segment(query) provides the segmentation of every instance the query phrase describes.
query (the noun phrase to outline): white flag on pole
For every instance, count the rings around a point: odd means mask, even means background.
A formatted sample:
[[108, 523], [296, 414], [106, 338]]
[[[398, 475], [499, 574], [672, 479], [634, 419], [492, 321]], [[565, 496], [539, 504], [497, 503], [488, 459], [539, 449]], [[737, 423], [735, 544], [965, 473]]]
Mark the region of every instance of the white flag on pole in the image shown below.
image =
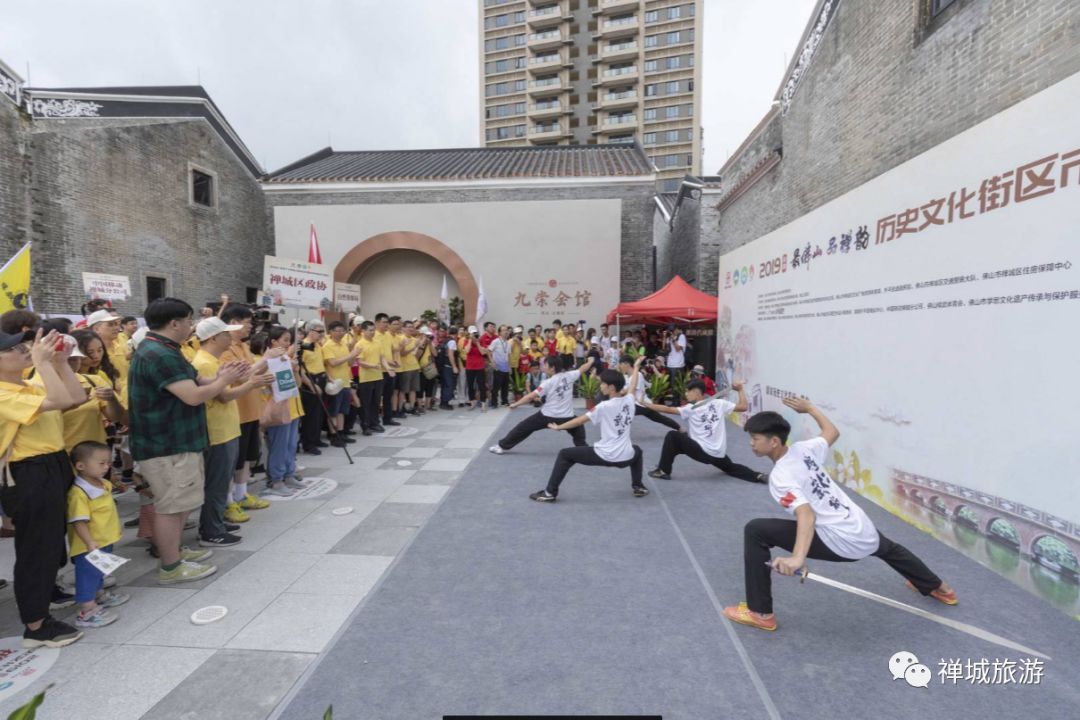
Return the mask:
[[450, 318], [448, 302], [448, 289], [446, 276], [444, 273], [439, 306], [439, 318], [442, 323], [449, 326], [450, 322]]
[[477, 303], [476, 322], [479, 325], [487, 312], [487, 302], [485, 296], [482, 275], [479, 278], [479, 291]]

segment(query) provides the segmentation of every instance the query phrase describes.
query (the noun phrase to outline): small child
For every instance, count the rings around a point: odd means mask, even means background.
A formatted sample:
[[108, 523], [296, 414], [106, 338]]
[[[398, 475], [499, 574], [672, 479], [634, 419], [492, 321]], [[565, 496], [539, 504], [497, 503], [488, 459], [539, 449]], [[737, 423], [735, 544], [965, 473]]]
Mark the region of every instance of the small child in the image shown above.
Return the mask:
[[527, 392], [532, 392], [537, 389], [538, 389], [544, 378], [541, 372], [540, 362], [536, 360], [531, 360], [530, 362]]
[[114, 622], [119, 618], [106, 609], [122, 605], [130, 599], [128, 595], [103, 589], [104, 576], [87, 558], [88, 553], [96, 549], [111, 553], [114, 543], [121, 539], [122, 532], [111, 484], [103, 478], [109, 469], [110, 451], [107, 445], [94, 441], [86, 441], [75, 446], [70, 454], [77, 478], [68, 492], [67, 517], [69, 526], [68, 539], [71, 558], [75, 567], [76, 600], [82, 607], [73, 624], [81, 628], [101, 628]]

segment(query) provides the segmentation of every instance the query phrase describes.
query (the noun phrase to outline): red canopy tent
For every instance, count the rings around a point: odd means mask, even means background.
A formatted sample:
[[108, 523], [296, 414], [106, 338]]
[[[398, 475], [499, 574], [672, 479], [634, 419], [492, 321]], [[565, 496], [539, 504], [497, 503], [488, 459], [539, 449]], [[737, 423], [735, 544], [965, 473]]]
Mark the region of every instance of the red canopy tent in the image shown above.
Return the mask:
[[672, 323], [694, 325], [716, 322], [718, 315], [718, 298], [691, 286], [678, 276], [676, 276], [660, 290], [637, 301], [621, 303], [607, 315], [607, 324], [653, 324], [660, 325]]

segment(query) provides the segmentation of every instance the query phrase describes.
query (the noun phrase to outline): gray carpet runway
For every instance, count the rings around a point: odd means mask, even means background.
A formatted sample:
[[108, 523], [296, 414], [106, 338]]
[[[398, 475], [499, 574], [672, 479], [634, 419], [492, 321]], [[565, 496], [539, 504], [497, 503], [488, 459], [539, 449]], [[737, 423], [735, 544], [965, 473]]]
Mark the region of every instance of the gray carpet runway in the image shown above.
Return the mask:
[[[907, 590], [900, 577], [875, 558], [851, 564], [810, 563], [825, 575], [1004, 635], [1052, 656], [1038, 685], [941, 684], [939, 660], [1022, 659], [1023, 655], [902, 612], [823, 586], [780, 577], [773, 582], [779, 630], [772, 634], [721, 620], [709, 592], [724, 606], [742, 600], [742, 527], [751, 517], [783, 515], [763, 486], [742, 482], [682, 457], [676, 461], [672, 481], [645, 480], [654, 493], [642, 499], [631, 496], [628, 470], [575, 467], [563, 484], [558, 504], [529, 502], [527, 494], [544, 487], [556, 450], [571, 443], [566, 433], [542, 432], [502, 457], [482, 451], [326, 655], [310, 670], [279, 716], [290, 720], [317, 718], [331, 702], [337, 718], [438, 718], [444, 715], [657, 714], [669, 719], [768, 718], [1076, 717], [1080, 702], [1080, 624], [982, 566], [866, 501], [858, 499], [884, 534], [909, 547], [958, 590], [962, 604], [952, 609]], [[912, 652], [935, 674], [928, 688], [913, 688], [889, 675], [887, 660], [900, 649]], [[655, 465], [665, 428], [638, 417], [633, 438], [645, 450], [646, 471]], [[752, 457], [742, 430], [732, 427], [728, 453], [736, 460], [765, 471], [770, 463]], [[492, 438], [497, 438], [531, 410], [513, 412]]]

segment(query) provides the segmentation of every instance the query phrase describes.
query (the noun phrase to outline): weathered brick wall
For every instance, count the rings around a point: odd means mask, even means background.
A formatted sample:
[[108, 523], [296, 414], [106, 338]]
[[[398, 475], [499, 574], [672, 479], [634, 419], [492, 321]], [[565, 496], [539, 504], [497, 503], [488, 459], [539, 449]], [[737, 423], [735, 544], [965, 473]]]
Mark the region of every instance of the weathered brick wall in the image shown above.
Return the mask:
[[625, 185], [585, 185], [554, 188], [488, 189], [444, 189], [377, 192], [322, 193], [312, 194], [276, 192], [268, 197], [268, 215], [272, 219], [272, 207], [325, 204], [332, 205], [428, 203], [447, 203], [600, 199], [617, 199], [621, 201], [621, 300], [635, 300], [654, 291], [653, 276], [653, 195], [656, 189], [652, 183], [636, 183]]
[[701, 219], [703, 241], [716, 243], [721, 254], [774, 230], [1080, 70], [1080, 3], [1056, 0], [958, 0], [927, 27], [921, 18], [926, 0], [841, 0], [786, 115], [779, 117], [724, 173], [725, 186], [780, 142], [784, 149], [782, 162], [720, 214], [709, 209], [717, 198], [706, 195]]
[[4, 96], [0, 95], [0, 266], [29, 239], [31, 222], [29, 184], [31, 165], [29, 150], [29, 121], [17, 107]]
[[[121, 312], [139, 314], [145, 306], [145, 279], [148, 274], [166, 278], [168, 294], [183, 298], [196, 306], [217, 298], [223, 292], [243, 301], [246, 287], [260, 287], [264, 254], [272, 253], [273, 243], [266, 220], [265, 199], [258, 183], [204, 121], [78, 119], [35, 121], [33, 131], [34, 278], [33, 293], [37, 309], [75, 313], [83, 302], [81, 271], [128, 275], [135, 297], [117, 306]], [[189, 204], [189, 162], [217, 173], [219, 202], [214, 210]]]

